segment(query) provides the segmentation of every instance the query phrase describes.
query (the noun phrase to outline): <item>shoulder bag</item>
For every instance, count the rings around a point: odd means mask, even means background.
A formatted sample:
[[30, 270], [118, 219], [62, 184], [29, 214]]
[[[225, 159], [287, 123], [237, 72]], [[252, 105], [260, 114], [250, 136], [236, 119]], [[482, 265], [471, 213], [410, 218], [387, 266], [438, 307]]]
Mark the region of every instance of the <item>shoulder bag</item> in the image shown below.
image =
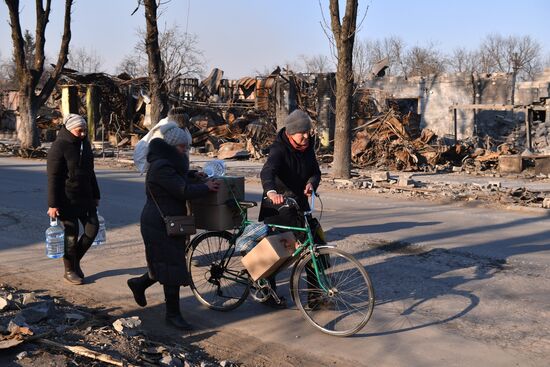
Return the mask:
[[148, 191], [165, 223], [166, 227], [167, 235], [171, 237], [175, 237], [182, 236], [191, 235], [196, 233], [195, 219], [193, 215], [183, 216], [165, 216], [161, 210], [152, 192], [148, 185], [147, 187]]

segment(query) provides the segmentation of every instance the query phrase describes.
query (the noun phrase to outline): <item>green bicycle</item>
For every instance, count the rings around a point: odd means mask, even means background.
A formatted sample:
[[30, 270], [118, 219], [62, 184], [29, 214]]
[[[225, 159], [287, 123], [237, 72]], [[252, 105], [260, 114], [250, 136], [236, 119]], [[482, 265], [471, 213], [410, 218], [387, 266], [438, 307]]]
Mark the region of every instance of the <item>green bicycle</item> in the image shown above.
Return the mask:
[[[305, 318], [315, 327], [325, 333], [336, 336], [349, 336], [355, 334], [365, 326], [371, 317], [374, 306], [374, 292], [371, 280], [365, 268], [351, 255], [331, 245], [314, 244], [314, 234], [308, 220], [313, 210], [304, 213], [300, 211], [295, 200], [287, 197], [284, 206], [295, 207], [304, 217], [305, 227], [296, 227], [277, 225], [268, 225], [271, 229], [294, 232], [297, 238], [304, 238], [287, 262], [280, 267], [279, 271], [294, 263], [289, 282], [292, 299]], [[247, 219], [247, 210], [258, 204], [251, 201], [241, 201], [234, 199], [235, 205], [240, 210], [242, 221], [240, 227], [232, 231], [209, 231], [201, 233], [194, 237], [189, 244], [187, 260], [191, 279], [191, 288], [198, 301], [213, 310], [228, 311], [240, 306], [250, 294], [257, 302], [264, 302], [270, 297], [280, 301], [266, 279], [252, 280], [241, 262], [241, 254], [236, 249], [236, 240], [243, 232], [246, 226], [255, 223]]]

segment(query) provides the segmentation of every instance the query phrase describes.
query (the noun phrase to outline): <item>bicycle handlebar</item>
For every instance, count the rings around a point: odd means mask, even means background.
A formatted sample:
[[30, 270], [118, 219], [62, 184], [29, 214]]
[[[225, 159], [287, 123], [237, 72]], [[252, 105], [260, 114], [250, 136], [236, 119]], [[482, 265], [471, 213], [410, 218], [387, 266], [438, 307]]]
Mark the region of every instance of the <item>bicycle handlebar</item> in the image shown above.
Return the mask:
[[[284, 204], [277, 209], [279, 210], [286, 207], [287, 208], [293, 207], [297, 209], [297, 210], [301, 210], [297, 202], [294, 198], [286, 196], [285, 196], [284, 200]], [[312, 191], [310, 209], [307, 213], [311, 213], [314, 211], [315, 207], [315, 199], [316, 195], [318, 198], [318, 194], [314, 191]]]

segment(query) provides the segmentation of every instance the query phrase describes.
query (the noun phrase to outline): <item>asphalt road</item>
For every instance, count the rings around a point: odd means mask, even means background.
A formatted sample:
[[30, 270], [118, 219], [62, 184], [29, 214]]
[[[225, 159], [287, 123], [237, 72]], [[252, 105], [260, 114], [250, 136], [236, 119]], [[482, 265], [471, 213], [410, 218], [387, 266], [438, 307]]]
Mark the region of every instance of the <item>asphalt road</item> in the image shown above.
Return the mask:
[[[43, 239], [47, 224], [45, 162], [0, 157], [0, 281], [32, 289], [45, 289], [80, 303], [104, 307], [114, 315], [139, 315], [144, 321], [145, 328], [154, 335], [181, 338], [182, 342], [195, 343], [223, 357], [237, 359], [251, 365], [474, 366], [547, 366], [550, 356], [550, 216], [540, 213], [499, 210], [475, 205], [442, 204], [365, 193], [321, 192], [323, 201], [322, 222], [330, 240], [359, 258], [373, 279], [377, 301], [372, 319], [358, 335], [350, 338], [337, 338], [324, 335], [310, 327], [292, 304], [288, 310], [274, 311], [250, 300], [233, 312], [221, 313], [203, 309], [187, 289], [182, 291], [182, 309], [200, 329], [192, 335], [180, 335], [161, 326], [164, 309], [160, 285], [154, 285], [147, 293], [149, 304], [145, 309], [136, 306], [126, 286], [126, 278], [143, 273], [145, 262], [139, 228], [139, 216], [144, 200], [143, 176], [124, 170], [97, 170], [102, 195], [100, 210], [108, 225], [108, 243], [100, 248], [93, 248], [84, 259], [83, 268], [88, 277], [85, 285], [76, 287], [63, 284], [61, 262], [45, 258]], [[247, 183], [247, 199], [259, 200], [259, 185]], [[280, 279], [282, 292], [288, 292], [285, 276]]]

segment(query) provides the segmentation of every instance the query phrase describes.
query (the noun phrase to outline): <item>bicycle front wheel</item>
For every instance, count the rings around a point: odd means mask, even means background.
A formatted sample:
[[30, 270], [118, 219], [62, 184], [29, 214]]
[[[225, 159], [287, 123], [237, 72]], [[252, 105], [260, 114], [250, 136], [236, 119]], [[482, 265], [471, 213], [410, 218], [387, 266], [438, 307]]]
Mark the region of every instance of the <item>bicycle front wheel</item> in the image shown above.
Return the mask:
[[191, 288], [197, 300], [209, 308], [220, 311], [228, 311], [237, 307], [245, 301], [249, 293], [249, 285], [248, 274], [242, 264], [240, 258], [235, 252], [235, 244], [231, 243], [232, 235], [226, 231], [221, 232], [206, 232], [198, 235], [190, 243], [187, 257], [189, 273], [191, 278]]
[[319, 285], [319, 281], [313, 270], [311, 252], [303, 257], [296, 266], [292, 275], [292, 292], [296, 305], [310, 323], [318, 329], [325, 333], [336, 336], [347, 336], [355, 334], [364, 327], [371, 317], [374, 306], [374, 292], [371, 280], [365, 269], [352, 255], [335, 248], [322, 248], [315, 251], [320, 273], [321, 283], [326, 289]]

